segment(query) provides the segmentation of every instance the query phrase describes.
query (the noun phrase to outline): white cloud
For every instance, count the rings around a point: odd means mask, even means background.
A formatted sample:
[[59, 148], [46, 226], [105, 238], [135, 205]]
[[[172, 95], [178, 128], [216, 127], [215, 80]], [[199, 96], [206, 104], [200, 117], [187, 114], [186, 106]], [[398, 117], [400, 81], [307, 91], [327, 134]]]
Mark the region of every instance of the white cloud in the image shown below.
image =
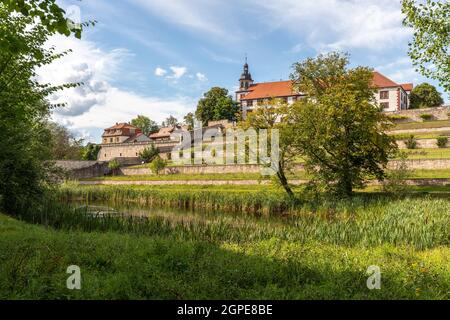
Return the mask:
[[[395, 47], [411, 34], [410, 30], [402, 26], [402, 15], [399, 1], [386, 0], [290, 0], [266, 1], [250, 0], [258, 10], [259, 14], [266, 17], [266, 21], [274, 28], [280, 28], [285, 29], [306, 39], [307, 44], [319, 51], [342, 50], [350, 48], [364, 48], [374, 50], [382, 50], [389, 47]], [[299, 47], [293, 47], [294, 52]]]
[[[51, 39], [49, 45], [55, 46], [58, 51], [71, 48], [74, 52], [61, 59], [56, 61], [50, 65], [38, 70], [38, 80], [43, 83], [50, 83], [56, 85], [71, 82], [84, 82], [83, 86], [62, 91], [51, 97], [51, 102], [56, 103], [67, 102], [67, 107], [55, 109], [52, 119], [66, 126], [80, 137], [84, 137], [90, 141], [100, 141], [100, 135], [103, 128], [108, 127], [117, 122], [129, 121], [139, 114], [143, 114], [159, 122], [171, 114], [180, 118], [185, 114], [194, 109], [195, 101], [187, 97], [173, 97], [166, 99], [124, 90], [113, 85], [113, 80], [119, 78], [123, 74], [122, 65], [132, 54], [126, 50], [118, 49], [107, 51], [101, 49], [92, 42], [57, 36]], [[183, 67], [174, 67], [172, 76], [180, 78], [186, 73], [187, 69]]]
[[165, 75], [167, 74], [167, 70], [166, 70], [162, 68], [158, 67], [155, 69], [155, 73], [154, 73], [155, 75], [160, 77]]
[[172, 75], [168, 76], [168, 78], [173, 79], [179, 79], [185, 75], [187, 71], [187, 69], [186, 67], [172, 66], [170, 68], [172, 72]]
[[203, 82], [208, 81], [208, 80], [205, 74], [199, 73], [200, 72], [196, 73], [196, 76], [199, 81]]

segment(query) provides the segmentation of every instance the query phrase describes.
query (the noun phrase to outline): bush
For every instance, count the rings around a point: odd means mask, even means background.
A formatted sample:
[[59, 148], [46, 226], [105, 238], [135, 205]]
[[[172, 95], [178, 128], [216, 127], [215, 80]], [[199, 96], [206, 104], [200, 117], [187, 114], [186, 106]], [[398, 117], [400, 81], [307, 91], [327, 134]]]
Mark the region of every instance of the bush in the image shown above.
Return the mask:
[[119, 161], [115, 159], [111, 161], [110, 161], [108, 165], [108, 168], [112, 170], [112, 174], [114, 175], [118, 172], [117, 171], [120, 167], [121, 166]]
[[400, 159], [396, 162], [395, 167], [388, 171], [386, 177], [387, 179], [383, 181], [382, 185], [384, 192], [391, 193], [395, 195], [400, 196], [405, 194], [408, 188], [406, 180], [409, 176], [409, 172], [406, 161], [407, 157], [406, 153], [402, 152], [400, 155]]
[[409, 120], [410, 118], [406, 116], [402, 115], [389, 115], [388, 118], [393, 122], [403, 122]]
[[139, 154], [140, 159], [146, 163], [150, 163], [151, 162], [159, 155], [159, 152], [153, 143], [149, 148], [146, 148], [142, 151]]
[[161, 171], [165, 169], [167, 165], [167, 162], [159, 156], [158, 156], [150, 163], [149, 167], [152, 172], [157, 175], [159, 175]]
[[433, 119], [433, 115], [431, 114], [421, 114], [420, 116], [424, 121], [428, 121]]
[[437, 140], [437, 146], [440, 148], [445, 148], [447, 146], [448, 142], [448, 138], [446, 137], [438, 137]]
[[411, 135], [406, 141], [405, 139], [405, 144], [408, 149], [416, 149], [417, 147], [417, 141], [414, 135]]

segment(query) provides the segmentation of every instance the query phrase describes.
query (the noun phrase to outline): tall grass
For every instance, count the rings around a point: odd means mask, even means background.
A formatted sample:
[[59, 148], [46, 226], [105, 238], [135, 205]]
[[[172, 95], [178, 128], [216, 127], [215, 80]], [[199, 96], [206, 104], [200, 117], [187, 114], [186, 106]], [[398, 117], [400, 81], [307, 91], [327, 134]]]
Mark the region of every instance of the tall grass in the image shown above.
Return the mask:
[[244, 243], [275, 238], [300, 243], [317, 242], [348, 246], [370, 247], [386, 244], [412, 246], [418, 249], [423, 249], [450, 244], [450, 204], [449, 200], [428, 198], [395, 200], [382, 198], [366, 199], [357, 198], [351, 201], [341, 201], [320, 204], [284, 204], [289, 213], [284, 218], [272, 219], [264, 219], [216, 214], [212, 214], [217, 207], [224, 208], [244, 209], [243, 211], [254, 211], [258, 208], [266, 211], [281, 210], [283, 205], [278, 197], [268, 198], [259, 193], [243, 192], [240, 196], [232, 193], [220, 195], [214, 193], [190, 191], [172, 193], [157, 189], [80, 188], [64, 189], [61, 195], [64, 201], [81, 197], [91, 200], [112, 200], [116, 203], [127, 200], [137, 201], [144, 206], [176, 204], [183, 208], [195, 208], [210, 211], [208, 215], [198, 215], [194, 219], [187, 210], [182, 216], [166, 215], [149, 215], [145, 217], [114, 215], [96, 216], [70, 205], [52, 202], [38, 208], [24, 208], [20, 218], [26, 221], [63, 229], [89, 231], [112, 231], [142, 235], [158, 235], [179, 240], [202, 240], [210, 242], [229, 242]]

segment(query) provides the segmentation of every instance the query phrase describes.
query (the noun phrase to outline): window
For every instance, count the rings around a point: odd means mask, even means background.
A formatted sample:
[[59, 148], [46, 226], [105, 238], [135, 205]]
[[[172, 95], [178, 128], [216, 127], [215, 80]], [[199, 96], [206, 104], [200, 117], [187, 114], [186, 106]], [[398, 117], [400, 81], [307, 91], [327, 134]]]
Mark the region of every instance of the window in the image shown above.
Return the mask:
[[380, 102], [380, 107], [383, 109], [388, 109], [389, 107], [389, 103], [385, 102], [381, 103]]
[[119, 142], [119, 138], [117, 136], [116, 141], [117, 142]]
[[389, 91], [380, 91], [380, 99], [389, 99]]
[[110, 138], [110, 143], [114, 142], [113, 141], [113, 138]]

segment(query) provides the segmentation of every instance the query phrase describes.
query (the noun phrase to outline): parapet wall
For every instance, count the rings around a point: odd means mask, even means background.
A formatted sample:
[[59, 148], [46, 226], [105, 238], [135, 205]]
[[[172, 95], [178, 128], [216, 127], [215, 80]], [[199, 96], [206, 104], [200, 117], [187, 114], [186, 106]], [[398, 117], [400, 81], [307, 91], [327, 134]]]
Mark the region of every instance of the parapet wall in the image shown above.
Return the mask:
[[407, 117], [413, 121], [417, 121], [419, 122], [424, 120], [420, 117], [423, 114], [429, 114], [433, 115], [433, 120], [446, 120], [450, 119], [450, 105], [438, 107], [433, 108], [415, 109], [403, 110], [390, 113], [388, 114], [399, 115]]

